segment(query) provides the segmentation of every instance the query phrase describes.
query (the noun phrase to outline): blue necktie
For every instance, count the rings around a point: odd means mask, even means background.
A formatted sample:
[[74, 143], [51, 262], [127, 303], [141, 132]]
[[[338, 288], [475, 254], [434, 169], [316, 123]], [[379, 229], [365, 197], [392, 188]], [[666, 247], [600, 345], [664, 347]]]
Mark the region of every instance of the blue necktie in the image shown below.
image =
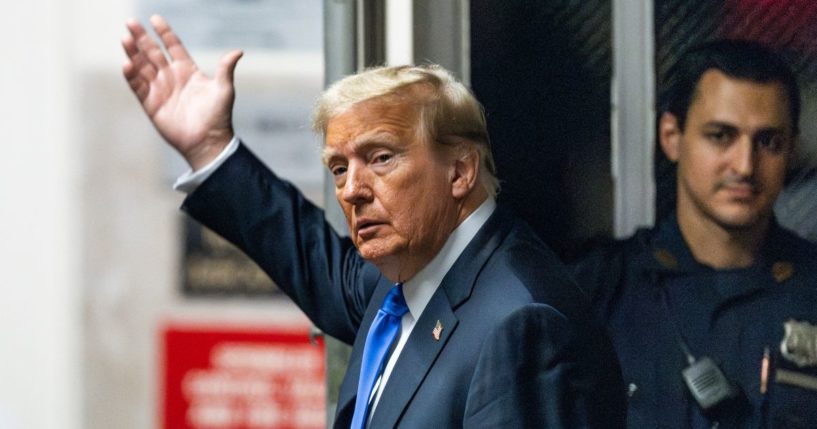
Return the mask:
[[361, 429], [365, 428], [370, 405], [369, 401], [376, 379], [384, 364], [387, 353], [395, 339], [399, 330], [402, 317], [408, 310], [402, 291], [402, 283], [397, 283], [388, 293], [376, 315], [368, 333], [364, 347], [354, 413], [350, 429]]

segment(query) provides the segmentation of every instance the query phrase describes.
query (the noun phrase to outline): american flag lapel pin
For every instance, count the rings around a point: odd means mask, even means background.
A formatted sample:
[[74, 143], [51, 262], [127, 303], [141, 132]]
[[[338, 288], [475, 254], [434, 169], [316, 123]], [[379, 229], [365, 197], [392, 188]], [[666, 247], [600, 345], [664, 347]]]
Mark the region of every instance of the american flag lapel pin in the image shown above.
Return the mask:
[[432, 331], [433, 338], [437, 341], [439, 341], [441, 337], [441, 334], [443, 330], [443, 327], [440, 321], [441, 320], [437, 320], [436, 324]]

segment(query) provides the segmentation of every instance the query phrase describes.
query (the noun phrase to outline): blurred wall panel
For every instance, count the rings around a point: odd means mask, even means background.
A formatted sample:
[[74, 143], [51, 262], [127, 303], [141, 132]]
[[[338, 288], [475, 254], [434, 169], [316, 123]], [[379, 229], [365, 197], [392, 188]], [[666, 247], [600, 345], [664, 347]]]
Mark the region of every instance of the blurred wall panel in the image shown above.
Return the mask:
[[58, 0], [44, 0], [35, 2], [7, 3], [0, 17], [3, 65], [0, 69], [0, 124], [3, 130], [3, 154], [0, 158], [0, 332], [0, 426], [5, 429], [81, 428], [80, 361], [80, 301], [79, 262], [80, 258], [77, 179], [81, 155], [75, 133], [75, 77], [74, 46], [76, 24], [69, 18], [73, 12], [69, 4]]
[[[76, 411], [83, 429], [132, 428], [160, 428], [163, 394], [161, 334], [168, 324], [221, 326], [239, 330], [259, 326], [275, 326], [308, 332], [309, 322], [290, 301], [275, 294], [232, 290], [217, 294], [183, 292], [184, 246], [187, 220], [178, 208], [184, 196], [170, 188], [174, 179], [187, 168], [153, 129], [121, 76], [122, 53], [118, 41], [125, 31], [124, 21], [129, 15], [172, 12], [181, 1], [120, 5], [120, 12], [103, 16], [90, 14], [82, 23], [93, 26], [80, 30], [82, 59], [74, 80], [76, 97], [71, 103], [82, 165], [75, 198], [79, 214], [75, 231], [79, 238], [74, 251], [80, 261], [77, 267], [81, 294], [76, 318], [81, 321], [82, 336], [73, 339], [83, 361], [73, 375], [78, 379]], [[221, 20], [204, 20], [200, 3], [195, 15], [202, 23], [182, 19], [177, 27], [171, 13], [168, 19], [184, 40], [198, 47], [190, 51], [202, 69], [212, 74], [220, 55], [232, 48], [246, 48], [236, 73], [237, 98], [235, 111], [236, 131], [260, 156], [285, 177], [294, 180], [316, 203], [321, 201], [322, 168], [319, 157], [319, 142], [310, 135], [309, 110], [323, 83], [320, 45], [321, 11], [309, 15], [318, 20], [311, 24], [289, 23], [317, 36], [300, 39], [293, 49], [272, 50], [264, 40], [280, 48], [282, 39], [271, 36], [274, 24], [255, 19], [270, 11], [262, 9], [253, 20], [241, 20], [255, 8], [276, 2], [207, 2]], [[209, 38], [197, 39], [199, 30], [224, 31], [223, 45], [207, 46]], [[298, 9], [307, 3], [320, 8], [320, 0], [305, 2], [286, 2], [290, 9]], [[299, 51], [307, 39], [319, 41], [309, 52]], [[92, 33], [109, 36], [102, 51]], [[250, 30], [250, 24], [267, 30], [259, 36]], [[230, 5], [232, 13], [219, 9]]]

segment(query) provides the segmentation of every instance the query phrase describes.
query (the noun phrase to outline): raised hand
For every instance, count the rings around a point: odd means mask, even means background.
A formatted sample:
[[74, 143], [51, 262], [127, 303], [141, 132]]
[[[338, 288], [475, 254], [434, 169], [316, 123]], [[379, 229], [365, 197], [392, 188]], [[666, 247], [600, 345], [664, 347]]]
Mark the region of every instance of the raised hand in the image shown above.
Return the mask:
[[150, 119], [163, 138], [183, 156], [194, 170], [201, 168], [217, 156], [233, 137], [232, 110], [235, 97], [233, 78], [235, 67], [243, 53], [239, 49], [222, 56], [213, 79], [200, 71], [177, 36], [162, 17], [154, 15], [149, 19], [167, 52], [167, 57], [153, 38], [148, 35], [140, 23], [132, 19], [126, 22], [129, 33], [121, 41], [128, 58], [123, 66], [123, 74]]

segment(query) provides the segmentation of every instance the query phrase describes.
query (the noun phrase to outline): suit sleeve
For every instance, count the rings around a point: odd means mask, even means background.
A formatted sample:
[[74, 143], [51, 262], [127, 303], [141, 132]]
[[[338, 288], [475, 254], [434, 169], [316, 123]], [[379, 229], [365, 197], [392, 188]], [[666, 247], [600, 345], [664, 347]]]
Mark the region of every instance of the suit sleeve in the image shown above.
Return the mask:
[[573, 322], [552, 307], [544, 304], [530, 304], [512, 313], [487, 338], [478, 361], [467, 399], [464, 428], [491, 428], [502, 427], [525, 428], [623, 428], [625, 412], [624, 391], [617, 360], [606, 337], [594, 328]]
[[587, 293], [591, 301], [591, 311], [596, 322], [604, 326], [609, 318], [624, 278], [628, 252], [633, 246], [633, 239], [623, 242], [607, 242], [595, 247], [574, 263], [570, 265], [573, 277], [581, 289]]
[[369, 298], [380, 277], [379, 271], [361, 258], [350, 240], [339, 236], [325, 220], [324, 212], [306, 199], [293, 185], [278, 178], [242, 144], [236, 152], [183, 202], [182, 209], [194, 218], [234, 244], [259, 265], [275, 282], [307, 315], [324, 332], [350, 344], [353, 340]]

